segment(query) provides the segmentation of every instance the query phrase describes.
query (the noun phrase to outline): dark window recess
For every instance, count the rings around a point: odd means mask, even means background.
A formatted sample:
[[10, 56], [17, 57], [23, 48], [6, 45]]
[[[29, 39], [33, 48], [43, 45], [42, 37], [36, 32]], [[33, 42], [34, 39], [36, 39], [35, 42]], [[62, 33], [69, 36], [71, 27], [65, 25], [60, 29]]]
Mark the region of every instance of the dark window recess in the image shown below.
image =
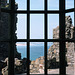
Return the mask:
[[[31, 74], [30, 73], [29, 70], [30, 72], [29, 68], [30, 70], [29, 66], [30, 67], [29, 65], [30, 61], [29, 62], [30, 58], [30, 42], [44, 42], [44, 52], [45, 62], [44, 60], [45, 64], [44, 62], [45, 66], [44, 64], [45, 69], [44, 72], [45, 74], [43, 75], [47, 75], [47, 48], [48, 44], [46, 43], [51, 42], [58, 42], [59, 44], [59, 61], [60, 61], [59, 65], [60, 63], [59, 68], [59, 74], [62, 75], [66, 75], [66, 60], [65, 62], [66, 58], [65, 56], [66, 54], [66, 42], [73, 42], [74, 44], [75, 40], [75, 26], [74, 27], [73, 37], [70, 40], [68, 36], [69, 34], [70, 36], [69, 31], [65, 37], [65, 14], [69, 12], [74, 12], [74, 25], [75, 25], [75, 4], [74, 6], [74, 8], [70, 9], [65, 9], [65, 0], [59, 0], [59, 10], [48, 10], [48, 4], [47, 0], [44, 0], [44, 10], [30, 10], [30, 0], [27, 0], [27, 10], [18, 10], [17, 12], [17, 5], [15, 4], [15, 0], [9, 0], [9, 2], [7, 6], [8, 7], [4, 7], [6, 6], [6, 0], [1, 0], [0, 2], [0, 6], [1, 10], [0, 15], [1, 16], [2, 12], [3, 13], [9, 15], [9, 20], [8, 18], [9, 26], [11, 27], [8, 27], [10, 31], [8, 31], [8, 33], [9, 37], [7, 38], [1, 38], [1, 36], [4, 36], [0, 34], [0, 44], [4, 44], [3, 43], [4, 41], [6, 45], [7, 42], [9, 44], [9, 48], [10, 48], [8, 52], [9, 54], [8, 53], [9, 59], [9, 61], [8, 66], [9, 64], [8, 71], [8, 75], [15, 75], [14, 72], [15, 74], [14, 65], [14, 56], [16, 57], [14, 50], [15, 49], [14, 47], [16, 42], [27, 42], [27, 75]], [[44, 14], [44, 39], [30, 39], [30, 14]], [[27, 38], [25, 39], [18, 39], [16, 38], [15, 29], [16, 28], [15, 25], [15, 21], [17, 21], [15, 15], [18, 14], [26, 14], [27, 16]], [[60, 38], [56, 39], [48, 39], [48, 31], [47, 33], [48, 27], [48, 14], [59, 14], [59, 35], [58, 37]], [[1, 21], [0, 25], [1, 27], [2, 22], [1, 17], [0, 18], [0, 23]], [[2, 46], [0, 45], [0, 49], [3, 45]], [[17, 54], [17, 56], [19, 55], [21, 54]], [[75, 3], [75, 0], [74, 1], [74, 5]], [[17, 57], [20, 58], [22, 57]], [[55, 35], [54, 37], [56, 37]], [[7, 19], [6, 20], [7, 22]], [[56, 32], [57, 34], [57, 31]], [[68, 38], [65, 38], [66, 37]]]

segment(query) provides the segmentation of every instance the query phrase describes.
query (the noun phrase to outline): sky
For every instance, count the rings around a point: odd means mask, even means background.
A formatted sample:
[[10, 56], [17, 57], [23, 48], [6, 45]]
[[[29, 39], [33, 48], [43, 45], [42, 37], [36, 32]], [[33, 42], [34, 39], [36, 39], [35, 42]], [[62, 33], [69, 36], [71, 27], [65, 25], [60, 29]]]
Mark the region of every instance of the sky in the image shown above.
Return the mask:
[[[30, 14], [30, 39], [44, 39], [44, 14]], [[26, 32], [27, 34], [26, 30], [27, 24], [27, 15], [25, 14], [19, 14], [17, 15], [18, 19], [17, 28], [16, 34], [17, 32], [17, 38], [20, 39], [26, 39], [26, 34], [27, 36]], [[59, 14], [48, 14], [48, 39], [52, 39], [53, 35], [53, 29], [57, 27], [59, 24]], [[30, 0], [30, 10], [44, 10], [44, 0]], [[57, 0], [48, 0], [48, 10], [59, 10], [59, 0], [55, 1]], [[17, 4], [18, 2], [18, 10], [26, 10], [27, 8], [27, 3], [26, 5], [27, 1], [28, 0], [15, 0], [16, 2]], [[66, 4], [64, 5], [66, 5], [66, 9], [74, 8], [74, 0], [66, 0]], [[74, 12], [65, 14], [66, 16], [70, 15], [72, 19], [73, 23], [74, 26], [74, 13], [72, 13]]]

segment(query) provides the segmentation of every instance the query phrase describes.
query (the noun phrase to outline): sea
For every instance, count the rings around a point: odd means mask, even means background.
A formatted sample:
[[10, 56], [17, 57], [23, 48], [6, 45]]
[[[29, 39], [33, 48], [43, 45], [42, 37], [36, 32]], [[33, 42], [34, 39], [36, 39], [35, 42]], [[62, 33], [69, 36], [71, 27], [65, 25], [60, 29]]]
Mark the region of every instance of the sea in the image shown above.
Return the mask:
[[[43, 56], [44, 56], [44, 46], [30, 46], [30, 60], [35, 60], [40, 57]], [[20, 54], [21, 52], [21, 58], [24, 59], [22, 58], [27, 58], [27, 46], [17, 46], [17, 50]], [[47, 48], [47, 53], [48, 51], [48, 50], [50, 47], [49, 45]]]

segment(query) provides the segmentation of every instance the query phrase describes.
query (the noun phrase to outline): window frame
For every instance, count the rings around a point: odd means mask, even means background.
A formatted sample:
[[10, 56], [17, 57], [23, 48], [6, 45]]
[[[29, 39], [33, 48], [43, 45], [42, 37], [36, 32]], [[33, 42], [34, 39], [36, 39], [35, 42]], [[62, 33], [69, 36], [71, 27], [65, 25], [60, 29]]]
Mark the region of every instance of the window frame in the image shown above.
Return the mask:
[[[41, 11], [37, 10], [36, 11], [34, 10], [30, 10], [30, 0], [27, 0], [27, 10], [17, 10], [16, 12], [15, 7], [15, 0], [9, 0], [9, 4], [10, 8], [8, 9], [1, 8], [1, 12], [5, 12], [10, 14], [10, 29], [11, 35], [10, 39], [0, 40], [0, 42], [8, 42], [10, 43], [9, 58], [9, 67], [8, 71], [9, 69], [8, 75], [14, 75], [14, 44], [17, 42], [27, 42], [27, 75], [29, 75], [29, 66], [30, 52], [30, 42], [44, 42], [44, 49], [45, 63], [45, 68], [44, 72], [45, 70], [45, 75], [47, 75], [47, 42], [59, 42], [59, 43], [60, 59], [59, 57], [60, 61], [60, 72], [59, 70], [60, 73], [58, 74], [62, 75], [66, 75], [66, 71], [65, 60], [65, 42], [75, 42], [75, 39], [65, 39], [65, 14], [69, 12], [74, 12], [74, 28], [75, 26], [75, 0], [74, 1], [74, 8], [68, 9], [65, 10], [65, 0], [59, 0], [59, 10], [48, 10], [47, 7], [47, 2], [48, 4], [47, 0], [44, 0], [44, 10], [39, 10]], [[44, 34], [44, 39], [30, 39], [30, 14], [44, 14], [44, 31], [45, 29]], [[14, 27], [13, 25], [15, 24], [14, 17], [15, 19], [15, 14], [27, 14], [27, 39], [14, 39]], [[48, 31], [47, 33], [48, 24], [47, 22], [48, 14], [59, 14], [59, 33], [60, 31], [59, 35], [59, 39], [48, 39]], [[63, 33], [62, 31], [63, 29]]]

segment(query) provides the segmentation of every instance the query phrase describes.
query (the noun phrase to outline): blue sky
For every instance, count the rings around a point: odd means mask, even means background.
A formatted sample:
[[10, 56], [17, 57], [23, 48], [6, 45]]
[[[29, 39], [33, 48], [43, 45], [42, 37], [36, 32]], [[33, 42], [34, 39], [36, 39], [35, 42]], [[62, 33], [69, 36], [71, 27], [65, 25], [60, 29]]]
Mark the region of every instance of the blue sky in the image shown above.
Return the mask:
[[[30, 38], [33, 39], [44, 39], [44, 14], [31, 14], [30, 17]], [[27, 22], [26, 21], [27, 15], [25, 14], [20, 15], [22, 14], [18, 14], [17, 18], [18, 16], [17, 30], [16, 32], [17, 34], [18, 39], [26, 39], [26, 26]], [[53, 29], [57, 27], [59, 24], [59, 14], [48, 14], [48, 39], [51, 39], [53, 34]], [[44, 0], [30, 0], [30, 10], [44, 10]], [[59, 0], [55, 1], [57, 0], [48, 0], [48, 10], [59, 10]], [[16, 3], [18, 3], [18, 10], [26, 10], [27, 8], [27, 4], [26, 6], [27, 0], [16, 0]], [[66, 9], [73, 8], [74, 6], [74, 0], [66, 0]], [[69, 13], [67, 14], [66, 15], [66, 16], [70, 15], [72, 17], [73, 21], [74, 24], [74, 16], [73, 18], [74, 13]]]

